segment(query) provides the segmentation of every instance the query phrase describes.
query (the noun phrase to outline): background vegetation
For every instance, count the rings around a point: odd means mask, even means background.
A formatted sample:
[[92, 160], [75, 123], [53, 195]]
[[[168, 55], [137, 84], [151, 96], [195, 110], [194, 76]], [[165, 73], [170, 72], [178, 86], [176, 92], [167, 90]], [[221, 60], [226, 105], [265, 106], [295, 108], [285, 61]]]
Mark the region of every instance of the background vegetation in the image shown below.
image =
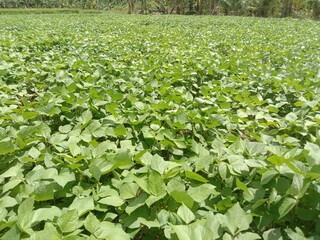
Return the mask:
[[298, 17], [302, 18], [307, 17], [311, 17], [318, 19], [320, 15], [320, 0], [57, 0], [0, 0], [0, 8], [67, 8], [90, 9], [108, 10], [116, 8], [126, 9], [130, 13], [141, 13], [145, 14], [149, 13], [176, 14], [192, 14], [237, 15], [248, 16], [271, 17]]

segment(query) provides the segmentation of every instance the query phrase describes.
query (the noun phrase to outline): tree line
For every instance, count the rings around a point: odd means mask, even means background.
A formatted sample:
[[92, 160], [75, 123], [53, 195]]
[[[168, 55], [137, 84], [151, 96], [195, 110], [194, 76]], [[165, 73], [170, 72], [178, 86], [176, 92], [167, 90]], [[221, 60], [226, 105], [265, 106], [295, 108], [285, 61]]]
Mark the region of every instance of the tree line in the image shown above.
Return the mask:
[[[320, 0], [155, 0], [152, 2], [147, 2], [147, 0], [140, 0], [138, 3], [137, 0], [127, 0], [128, 4], [128, 13], [136, 12], [143, 13], [153, 12], [155, 7], [157, 11], [166, 14], [176, 13], [177, 14], [200, 14], [226, 15], [250, 16], [269, 17], [310, 17], [319, 18], [320, 14]], [[134, 8], [136, 4], [138, 8]]]
[[0, 0], [0, 7], [5, 8], [71, 8], [94, 9], [111, 9], [117, 6], [127, 7], [128, 13], [137, 13], [146, 14], [150, 13], [173, 14], [195, 14], [199, 15], [203, 14], [224, 15], [254, 16], [265, 17], [312, 17], [318, 19], [320, 18], [320, 0]]

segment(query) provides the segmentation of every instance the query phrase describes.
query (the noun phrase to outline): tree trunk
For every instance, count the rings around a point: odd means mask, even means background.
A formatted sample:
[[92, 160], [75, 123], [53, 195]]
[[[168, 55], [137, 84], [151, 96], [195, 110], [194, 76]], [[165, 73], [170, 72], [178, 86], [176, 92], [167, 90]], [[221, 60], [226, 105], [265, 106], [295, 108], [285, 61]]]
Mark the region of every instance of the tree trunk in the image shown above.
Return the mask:
[[267, 0], [262, 0], [260, 3], [259, 9], [258, 11], [258, 15], [261, 17], [267, 17], [268, 13], [268, 7], [269, 1]]
[[179, 0], [178, 3], [177, 10], [177, 14], [184, 14], [184, 0]]
[[202, 0], [197, 0], [197, 12], [200, 16], [201, 15], [203, 11], [202, 4]]
[[141, 0], [141, 13], [144, 14], [146, 13], [146, 0]]
[[189, 9], [188, 10], [190, 13], [193, 12], [193, 0], [189, 0]]
[[134, 12], [134, 0], [128, 0], [128, 14], [130, 14]]
[[212, 14], [216, 14], [216, 10], [218, 3], [218, 1], [216, 0], [211, 0], [210, 3], [210, 13]]
[[24, 6], [25, 8], [29, 8], [29, 1], [28, 0], [24, 0]]
[[281, 16], [283, 18], [290, 16], [292, 11], [292, 0], [283, 0], [283, 2]]
[[313, 17], [318, 20], [320, 17], [320, 2], [317, 1], [313, 3]]

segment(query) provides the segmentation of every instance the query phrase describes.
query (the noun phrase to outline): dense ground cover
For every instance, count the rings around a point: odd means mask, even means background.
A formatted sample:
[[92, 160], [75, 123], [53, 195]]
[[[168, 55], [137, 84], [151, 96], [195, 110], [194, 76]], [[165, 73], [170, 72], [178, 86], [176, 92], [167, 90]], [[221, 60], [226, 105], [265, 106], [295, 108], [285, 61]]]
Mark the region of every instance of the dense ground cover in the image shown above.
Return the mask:
[[320, 239], [320, 128], [320, 25], [311, 21], [225, 17], [181, 17], [177, 16], [35, 15], [16, 16], [2, 15], [0, 19], [0, 229], [1, 239], [179, 239], [183, 240], [238, 239]]

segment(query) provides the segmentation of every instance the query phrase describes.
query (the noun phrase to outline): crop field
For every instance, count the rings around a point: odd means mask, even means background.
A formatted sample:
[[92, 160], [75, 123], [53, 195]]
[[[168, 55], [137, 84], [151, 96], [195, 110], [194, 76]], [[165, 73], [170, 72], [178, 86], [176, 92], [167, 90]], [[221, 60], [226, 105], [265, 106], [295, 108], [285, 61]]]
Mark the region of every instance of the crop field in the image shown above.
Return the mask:
[[28, 239], [37, 240], [105, 239], [109, 240], [148, 239], [196, 240], [233, 239], [243, 240], [320, 239], [320, 22], [288, 19], [265, 19], [232, 17], [107, 15], [73, 14], [35, 15], [0, 15], [0, 238], [4, 240]]

